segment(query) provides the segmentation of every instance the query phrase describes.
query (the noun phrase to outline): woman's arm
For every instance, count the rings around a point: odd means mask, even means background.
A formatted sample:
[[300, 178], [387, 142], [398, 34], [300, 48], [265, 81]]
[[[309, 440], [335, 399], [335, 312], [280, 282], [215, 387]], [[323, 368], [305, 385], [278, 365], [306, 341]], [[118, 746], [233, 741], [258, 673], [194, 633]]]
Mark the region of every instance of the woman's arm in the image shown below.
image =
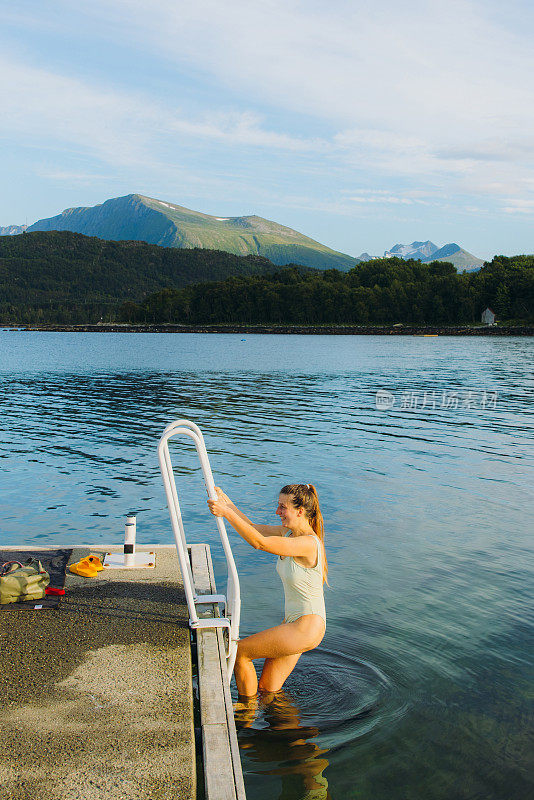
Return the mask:
[[208, 500], [210, 511], [216, 516], [223, 516], [241, 536], [253, 547], [279, 556], [298, 556], [314, 558], [317, 546], [313, 535], [306, 535], [295, 537], [288, 537], [273, 535], [265, 536], [252, 524], [237, 513], [231, 505], [222, 500]]
[[279, 536], [283, 535], [286, 529], [282, 526], [257, 524], [252, 521], [245, 513], [238, 509], [231, 499], [225, 494], [221, 488], [216, 486], [215, 489], [218, 495], [219, 500], [223, 501], [242, 519], [247, 522], [258, 531], [265, 536]]

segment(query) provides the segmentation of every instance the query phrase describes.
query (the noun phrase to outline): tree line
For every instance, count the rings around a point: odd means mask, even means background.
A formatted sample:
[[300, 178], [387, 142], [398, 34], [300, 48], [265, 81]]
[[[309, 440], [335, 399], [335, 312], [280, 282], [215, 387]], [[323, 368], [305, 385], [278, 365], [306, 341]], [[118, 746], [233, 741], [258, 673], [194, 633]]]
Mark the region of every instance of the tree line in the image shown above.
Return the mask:
[[484, 307], [491, 306], [500, 321], [532, 322], [534, 317], [534, 256], [497, 256], [475, 273], [458, 273], [453, 265], [442, 261], [425, 264], [415, 260], [378, 259], [358, 264], [347, 273], [332, 269], [323, 271], [297, 265], [280, 268], [260, 256], [237, 256], [220, 250], [167, 248], [136, 241], [107, 241], [66, 231], [52, 231], [0, 237], [0, 324], [52, 323], [93, 324], [101, 320], [105, 322], [199, 324], [362, 324], [477, 324]]
[[110, 241], [67, 231], [50, 231], [0, 237], [0, 323], [56, 322], [69, 323], [96, 323], [101, 317], [108, 321], [116, 320], [121, 303], [128, 299], [140, 304], [147, 295], [170, 286], [178, 288], [191, 283], [222, 280], [231, 275], [260, 274], [279, 269], [266, 258], [251, 255], [239, 256], [223, 251], [167, 248], [138, 241]]
[[234, 276], [221, 282], [197, 284], [180, 289], [167, 288], [150, 295], [140, 304], [126, 302], [120, 308], [120, 320], [126, 322], [193, 324], [345, 324], [349, 325], [388, 324], [471, 324], [480, 322], [481, 313], [489, 305], [501, 321], [532, 322], [534, 318], [534, 256], [496, 257], [477, 272], [458, 274], [453, 264], [445, 262], [423, 264], [419, 261], [396, 258], [378, 259], [359, 264], [346, 273], [335, 270], [304, 272], [296, 265], [262, 276]]

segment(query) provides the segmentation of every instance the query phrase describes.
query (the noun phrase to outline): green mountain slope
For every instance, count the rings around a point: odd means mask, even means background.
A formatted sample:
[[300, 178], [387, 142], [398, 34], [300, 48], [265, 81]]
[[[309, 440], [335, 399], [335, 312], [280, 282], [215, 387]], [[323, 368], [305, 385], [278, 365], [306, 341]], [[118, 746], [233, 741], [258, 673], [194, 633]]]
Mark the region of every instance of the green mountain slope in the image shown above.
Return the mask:
[[68, 209], [58, 216], [40, 220], [28, 228], [28, 232], [66, 230], [110, 240], [138, 240], [166, 247], [185, 249], [196, 248], [221, 250], [238, 255], [257, 255], [265, 257], [277, 265], [296, 263], [319, 269], [337, 269], [348, 272], [359, 260], [333, 250], [294, 230], [257, 216], [221, 218], [201, 213], [173, 204], [136, 194], [111, 199], [96, 207]]

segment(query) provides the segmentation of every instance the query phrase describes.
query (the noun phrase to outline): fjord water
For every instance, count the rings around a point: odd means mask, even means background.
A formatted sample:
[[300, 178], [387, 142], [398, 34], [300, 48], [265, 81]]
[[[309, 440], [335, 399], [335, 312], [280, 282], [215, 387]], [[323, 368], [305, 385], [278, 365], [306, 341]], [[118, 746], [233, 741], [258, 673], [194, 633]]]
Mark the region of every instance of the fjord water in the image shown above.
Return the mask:
[[[48, 545], [121, 542], [125, 513], [138, 512], [138, 542], [171, 543], [172, 537], [156, 456], [157, 439], [168, 422], [183, 416], [198, 422], [205, 434], [216, 480], [254, 520], [273, 522], [278, 490], [289, 481], [316, 484], [325, 516], [330, 587], [326, 591], [328, 626], [320, 648], [302, 656], [281, 694], [235, 709], [245, 778], [249, 798], [394, 800], [478, 798], [485, 800], [522, 800], [532, 796], [532, 591], [533, 452], [532, 447], [532, 340], [525, 338], [459, 338], [165, 334], [98, 334], [1, 331], [0, 336], [2, 544]], [[282, 592], [272, 556], [255, 552], [234, 534], [232, 540], [240, 576], [243, 602], [242, 636], [281, 622]], [[189, 541], [210, 542], [220, 588], [224, 583], [224, 566], [213, 520], [208, 515], [197, 462], [188, 446], [171, 448]], [[376, 408], [378, 390], [390, 391], [394, 407]]]

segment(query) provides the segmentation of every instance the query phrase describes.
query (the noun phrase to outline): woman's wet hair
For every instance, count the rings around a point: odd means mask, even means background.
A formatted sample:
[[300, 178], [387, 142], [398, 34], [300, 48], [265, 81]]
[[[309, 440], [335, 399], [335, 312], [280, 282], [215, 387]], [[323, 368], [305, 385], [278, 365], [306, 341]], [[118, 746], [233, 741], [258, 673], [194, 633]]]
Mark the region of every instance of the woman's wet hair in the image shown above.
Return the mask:
[[324, 523], [322, 514], [320, 509], [317, 491], [314, 485], [310, 484], [293, 484], [284, 486], [279, 493], [288, 496], [291, 500], [293, 505], [296, 509], [303, 508], [305, 512], [306, 517], [315, 533], [319, 538], [323, 546], [323, 579], [327, 583], [328, 567], [325, 551], [324, 553]]

